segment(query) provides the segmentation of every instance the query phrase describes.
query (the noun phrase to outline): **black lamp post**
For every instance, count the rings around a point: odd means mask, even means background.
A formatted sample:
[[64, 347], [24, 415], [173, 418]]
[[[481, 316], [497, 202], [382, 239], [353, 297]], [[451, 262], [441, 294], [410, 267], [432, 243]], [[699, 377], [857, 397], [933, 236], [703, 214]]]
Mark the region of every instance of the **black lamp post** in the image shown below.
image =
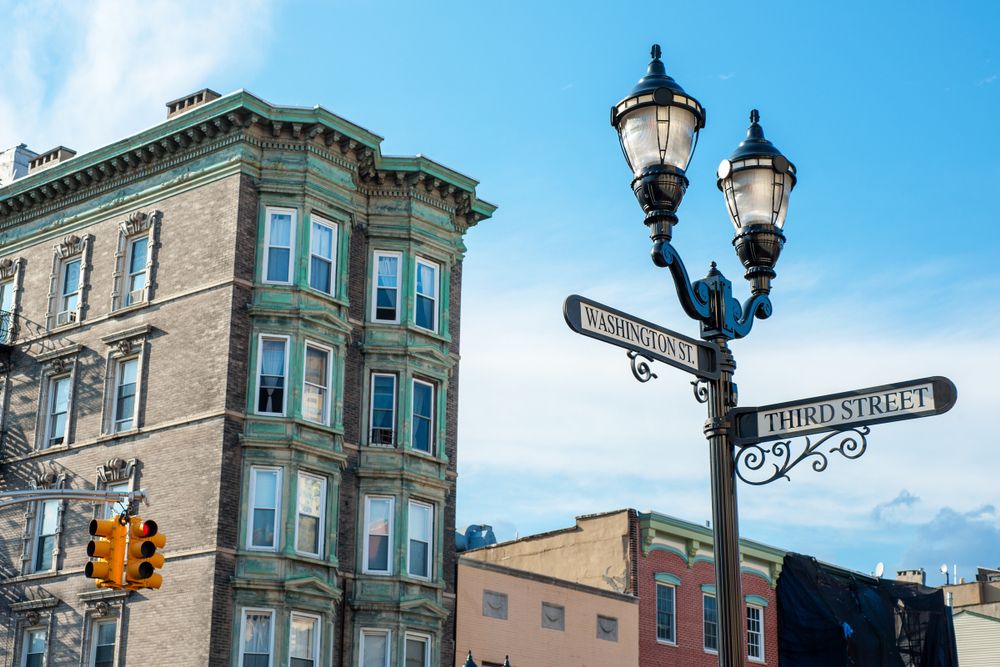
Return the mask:
[[751, 114], [748, 135], [729, 159], [720, 163], [717, 186], [723, 192], [730, 218], [736, 230], [732, 245], [746, 270], [745, 278], [751, 283], [751, 296], [741, 305], [732, 295], [732, 284], [717, 270], [714, 261], [705, 279], [692, 282], [671, 240], [677, 208], [689, 183], [685, 173], [706, 118], [703, 107], [666, 74], [659, 46], [654, 44], [646, 76], [611, 111], [611, 121], [633, 174], [632, 188], [645, 214], [645, 222], [653, 242], [652, 257], [655, 264], [670, 270], [681, 305], [687, 314], [700, 323], [700, 338], [720, 346], [720, 378], [696, 381], [696, 398], [709, 406], [704, 432], [710, 444], [712, 503], [719, 641], [719, 665], [725, 667], [737, 667], [745, 664], [744, 605], [741, 591], [735, 457], [732, 442], [733, 421], [731, 412], [737, 405], [737, 388], [732, 379], [736, 366], [727, 342], [748, 335], [755, 318], [766, 319], [772, 311], [769, 295], [774, 268], [785, 239], [782, 231], [790, 193], [796, 182], [795, 167], [764, 137], [756, 109]]

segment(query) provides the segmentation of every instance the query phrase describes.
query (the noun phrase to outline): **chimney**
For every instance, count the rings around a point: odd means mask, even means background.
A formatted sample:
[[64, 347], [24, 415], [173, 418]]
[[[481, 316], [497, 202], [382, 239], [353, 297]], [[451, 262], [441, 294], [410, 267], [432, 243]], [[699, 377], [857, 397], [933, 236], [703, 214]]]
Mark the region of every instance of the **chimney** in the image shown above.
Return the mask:
[[923, 568], [917, 568], [919, 569], [903, 570], [897, 571], [897, 581], [915, 583], [922, 586], [925, 585], [925, 572]]
[[69, 159], [76, 155], [76, 151], [67, 148], [62, 146], [59, 146], [37, 156], [30, 160], [28, 174], [33, 174], [53, 166]]
[[29, 164], [33, 158], [37, 157], [37, 154], [27, 148], [25, 144], [21, 144], [4, 150], [0, 150], [0, 187], [8, 185], [15, 180], [28, 174], [29, 170]]
[[210, 89], [206, 88], [199, 91], [178, 99], [171, 101], [166, 104], [168, 111], [167, 118], [169, 119], [191, 110], [201, 105], [212, 101], [220, 97], [218, 93]]

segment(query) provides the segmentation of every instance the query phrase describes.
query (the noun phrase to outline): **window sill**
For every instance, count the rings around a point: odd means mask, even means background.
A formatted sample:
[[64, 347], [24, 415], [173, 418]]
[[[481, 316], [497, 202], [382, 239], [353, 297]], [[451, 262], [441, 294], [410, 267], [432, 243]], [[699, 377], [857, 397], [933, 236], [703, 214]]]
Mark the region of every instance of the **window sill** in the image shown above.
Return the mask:
[[35, 572], [24, 574], [2, 579], [3, 583], [8, 584], [33, 581], [44, 579], [49, 577], [58, 576], [62, 574], [59, 570], [48, 570], [50, 571]]
[[131, 313], [146, 308], [151, 305], [149, 300], [145, 300], [140, 302], [130, 304], [126, 306], [121, 306], [110, 313], [111, 318], [130, 314]]
[[103, 442], [125, 437], [133, 436], [142, 433], [142, 427], [133, 427], [135, 428], [121, 430], [103, 434], [97, 438], [97, 442]]
[[80, 327], [84, 324], [81, 317], [76, 320], [62, 325], [53, 326], [47, 329], [49, 333], [63, 333]]
[[658, 639], [656, 641], [658, 645], [664, 646], [668, 646], [676, 648], [677, 646], [677, 641], [670, 641]]

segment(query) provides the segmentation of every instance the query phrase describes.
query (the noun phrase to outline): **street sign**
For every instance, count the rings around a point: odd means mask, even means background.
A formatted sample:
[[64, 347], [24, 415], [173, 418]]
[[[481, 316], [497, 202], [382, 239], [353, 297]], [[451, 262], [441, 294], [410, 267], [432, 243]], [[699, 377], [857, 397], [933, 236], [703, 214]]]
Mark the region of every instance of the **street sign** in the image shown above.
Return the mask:
[[733, 411], [735, 426], [734, 444], [740, 446], [784, 438], [847, 429], [879, 423], [925, 417], [945, 413], [953, 407], [957, 398], [957, 389], [949, 379], [937, 376], [753, 408], [739, 408]]
[[564, 303], [564, 317], [570, 328], [579, 333], [635, 352], [648, 358], [654, 359], [709, 380], [718, 379], [720, 375], [719, 365], [720, 351], [716, 344], [687, 337], [592, 300], [576, 295], [570, 295]]

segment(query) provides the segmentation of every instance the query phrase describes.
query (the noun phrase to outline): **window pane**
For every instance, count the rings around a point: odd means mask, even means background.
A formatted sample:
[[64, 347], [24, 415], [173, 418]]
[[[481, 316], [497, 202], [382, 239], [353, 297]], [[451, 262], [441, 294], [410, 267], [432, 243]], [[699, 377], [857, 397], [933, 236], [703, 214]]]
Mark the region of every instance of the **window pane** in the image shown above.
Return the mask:
[[74, 260], [65, 264], [62, 294], [67, 295], [76, 292], [79, 288], [80, 270], [81, 260]]
[[410, 574], [417, 576], [430, 577], [430, 549], [433, 532], [433, 508], [417, 503], [410, 502], [408, 510], [408, 524], [409, 538], [408, 565]]
[[326, 386], [327, 378], [327, 374], [328, 352], [324, 350], [307, 346], [305, 377], [307, 382], [317, 385]]
[[135, 240], [132, 244], [129, 266], [129, 273], [132, 274], [145, 270], [148, 252], [148, 237]]
[[314, 619], [292, 615], [290, 638], [290, 648], [291, 666], [296, 667], [312, 667], [313, 663], [316, 624]]
[[716, 599], [712, 596], [704, 596], [704, 647], [711, 650], [717, 650], [718, 646], [717, 639], [717, 622]]
[[675, 592], [673, 587], [661, 585], [657, 585], [657, 640], [672, 642], [675, 641], [674, 628], [674, 596]]
[[116, 393], [115, 419], [117, 431], [133, 427], [136, 387], [136, 382], [138, 359], [129, 359], [120, 363], [118, 374], [118, 389]]
[[271, 613], [249, 612], [244, 617], [243, 638], [243, 650], [244, 654], [243, 667], [267, 667], [270, 653], [271, 633]]
[[325, 498], [325, 486], [322, 480], [306, 475], [300, 475], [298, 479], [298, 509], [297, 542], [296, 546], [297, 550], [308, 553], [319, 554], [320, 550], [322, 529], [321, 520]]
[[432, 435], [433, 413], [433, 400], [434, 390], [433, 386], [422, 382], [414, 381], [413, 386], [413, 447], [421, 451], [430, 452], [433, 441]]
[[435, 302], [419, 294], [416, 300], [416, 324], [422, 328], [435, 330]]
[[266, 280], [276, 282], [289, 282], [289, 265], [290, 250], [287, 248], [272, 248], [268, 248], [268, 267]]
[[55, 539], [55, 535], [41, 535], [37, 541], [37, 551], [35, 561], [35, 571], [46, 571], [52, 569], [52, 558]]
[[45, 446], [61, 443], [65, 436], [69, 397], [70, 382], [68, 377], [53, 379], [49, 387], [50, 397], [50, 403], [47, 439]]
[[312, 227], [311, 248], [311, 253], [326, 259], [332, 259], [333, 243], [334, 234], [331, 228], [321, 224], [313, 223]]
[[277, 471], [271, 470], [255, 470], [255, 481], [254, 504], [259, 507], [275, 507], [277, 491]]
[[278, 483], [278, 472], [273, 470], [254, 470], [254, 491], [251, 536], [251, 545], [258, 547], [275, 547], [275, 522], [277, 505]]
[[331, 272], [332, 274], [332, 266], [331, 262], [321, 258], [314, 256], [311, 258], [310, 273], [310, 287], [325, 293], [331, 293], [332, 289]]
[[269, 243], [271, 247], [275, 246], [290, 247], [291, 221], [291, 215], [287, 213], [271, 213], [270, 220], [270, 230]]
[[279, 414], [283, 413], [285, 374], [285, 352], [286, 340], [263, 339], [261, 347], [261, 368], [259, 381], [258, 412], [265, 413]]
[[427, 640], [408, 636], [406, 639], [406, 644], [405, 667], [426, 667], [425, 657], [426, 653]]
[[383, 287], [394, 288], [398, 286], [398, 262], [399, 258], [395, 256], [378, 256], [378, 269], [377, 286], [381, 288]]
[[399, 256], [377, 256], [376, 295], [376, 307], [375, 318], [379, 320], [388, 320], [393, 321], [397, 319], [397, 307]]
[[437, 297], [437, 272], [436, 268], [426, 264], [418, 263], [417, 268], [417, 293], [423, 295], [433, 298]]
[[390, 522], [391, 503], [389, 499], [369, 499], [368, 518], [368, 569], [378, 571], [389, 571], [389, 544], [391, 531]]
[[56, 533], [57, 529], [58, 509], [59, 500], [49, 500], [43, 502], [41, 505], [39, 534], [46, 535], [51, 535]]
[[363, 649], [363, 662], [361, 667], [384, 667], [387, 663], [387, 655], [388, 635], [384, 633], [363, 633], [362, 637]]
[[372, 375], [372, 391], [373, 395], [371, 420], [373, 432], [372, 436], [373, 444], [392, 444], [392, 436], [394, 428], [395, 376], [379, 375]]

